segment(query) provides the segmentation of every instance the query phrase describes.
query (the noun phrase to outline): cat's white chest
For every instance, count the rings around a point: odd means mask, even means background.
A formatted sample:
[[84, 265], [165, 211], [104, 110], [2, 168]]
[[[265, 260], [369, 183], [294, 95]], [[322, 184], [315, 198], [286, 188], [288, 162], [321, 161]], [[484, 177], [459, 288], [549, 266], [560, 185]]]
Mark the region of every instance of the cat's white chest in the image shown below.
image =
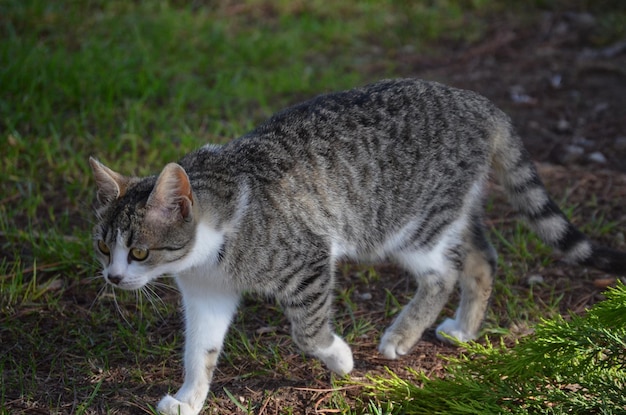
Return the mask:
[[188, 255], [180, 261], [180, 271], [201, 266], [204, 267], [217, 264], [220, 250], [222, 249], [225, 239], [224, 231], [219, 231], [201, 221], [197, 226], [194, 244]]
[[188, 255], [179, 263], [179, 270], [174, 270], [170, 273], [175, 275], [178, 284], [184, 296], [192, 294], [195, 298], [198, 294], [201, 298], [203, 292], [207, 295], [212, 295], [213, 291], [229, 288], [229, 279], [219, 262], [219, 254], [223, 247], [225, 240], [225, 235], [223, 231], [218, 231], [206, 224], [200, 223], [197, 228], [195, 241], [192, 249]]

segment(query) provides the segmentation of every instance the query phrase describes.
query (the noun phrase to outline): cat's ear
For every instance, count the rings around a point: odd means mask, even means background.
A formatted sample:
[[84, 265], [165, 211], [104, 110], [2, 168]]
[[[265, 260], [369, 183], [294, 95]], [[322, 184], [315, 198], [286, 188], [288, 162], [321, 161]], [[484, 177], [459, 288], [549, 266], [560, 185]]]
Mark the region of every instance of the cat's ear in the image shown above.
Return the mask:
[[187, 173], [181, 166], [175, 163], [168, 163], [159, 176], [155, 185], [147, 201], [148, 214], [155, 219], [168, 222], [182, 219], [186, 221], [191, 220], [192, 207], [193, 201], [192, 190]]
[[92, 157], [90, 157], [89, 160], [95, 179], [97, 187], [97, 200], [102, 205], [106, 205], [125, 194], [129, 183], [130, 179], [110, 169]]

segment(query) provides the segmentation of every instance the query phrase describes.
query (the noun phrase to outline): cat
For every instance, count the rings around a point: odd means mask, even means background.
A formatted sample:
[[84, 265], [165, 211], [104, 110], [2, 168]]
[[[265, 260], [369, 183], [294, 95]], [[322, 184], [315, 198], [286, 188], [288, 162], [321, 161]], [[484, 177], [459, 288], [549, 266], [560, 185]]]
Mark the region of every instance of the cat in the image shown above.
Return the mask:
[[276, 299], [291, 322], [293, 340], [304, 352], [320, 359], [332, 371], [344, 376], [354, 368], [350, 347], [332, 330], [331, 317], [336, 260], [392, 260], [414, 276], [419, 289], [381, 338], [379, 352], [391, 360], [409, 353], [427, 327], [432, 325], [458, 282], [462, 293], [456, 316], [446, 319], [436, 328], [440, 339], [465, 342], [476, 338], [490, 298], [497, 255], [487, 239], [483, 222], [483, 198], [490, 170], [494, 170], [514, 206], [543, 241], [563, 253], [564, 260], [617, 274], [626, 273], [626, 253], [593, 244], [569, 222], [548, 194], [507, 115], [476, 93], [418, 79], [385, 80], [352, 90], [324, 95], [279, 112], [248, 134], [222, 146], [207, 145], [183, 157], [178, 163], [167, 164], [159, 175], [140, 178], [122, 176], [90, 157], [90, 162], [97, 186], [94, 243], [107, 282], [122, 289], [137, 290], [162, 275], [174, 275], [182, 297], [185, 318], [184, 383], [174, 396], [166, 395], [157, 406], [161, 414], [198, 414], [203, 407], [223, 341], [243, 292], [255, 292]]

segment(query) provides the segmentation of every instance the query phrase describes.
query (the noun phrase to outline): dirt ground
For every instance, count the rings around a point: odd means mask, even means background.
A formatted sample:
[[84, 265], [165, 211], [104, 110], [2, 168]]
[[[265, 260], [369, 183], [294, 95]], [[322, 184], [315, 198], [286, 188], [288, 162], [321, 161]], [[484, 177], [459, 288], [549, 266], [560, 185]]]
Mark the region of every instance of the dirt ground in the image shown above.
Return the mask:
[[509, 21], [493, 25], [492, 35], [476, 46], [434, 60], [411, 56], [404, 57], [419, 76], [445, 80], [457, 86], [478, 91], [491, 99], [510, 114], [528, 149], [537, 161], [566, 165], [584, 165], [591, 171], [609, 169], [624, 173], [626, 168], [626, 39], [602, 48], [593, 47], [595, 21], [590, 14], [546, 14], [538, 18], [533, 24], [523, 28], [514, 28]]

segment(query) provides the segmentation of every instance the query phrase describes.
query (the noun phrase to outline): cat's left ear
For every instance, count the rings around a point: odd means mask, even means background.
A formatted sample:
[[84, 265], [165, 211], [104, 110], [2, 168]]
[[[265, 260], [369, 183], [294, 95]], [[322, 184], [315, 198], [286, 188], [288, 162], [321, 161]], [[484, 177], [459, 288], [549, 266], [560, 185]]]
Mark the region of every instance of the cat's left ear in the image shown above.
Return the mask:
[[193, 199], [192, 190], [188, 176], [184, 169], [179, 165], [175, 163], [168, 163], [159, 176], [155, 185], [147, 201], [148, 214], [155, 219], [168, 222], [182, 219], [188, 222], [191, 218]]
[[115, 172], [90, 156], [89, 160], [95, 179], [97, 187], [97, 200], [102, 205], [107, 205], [118, 198], [122, 196], [126, 193], [130, 179], [120, 174]]

